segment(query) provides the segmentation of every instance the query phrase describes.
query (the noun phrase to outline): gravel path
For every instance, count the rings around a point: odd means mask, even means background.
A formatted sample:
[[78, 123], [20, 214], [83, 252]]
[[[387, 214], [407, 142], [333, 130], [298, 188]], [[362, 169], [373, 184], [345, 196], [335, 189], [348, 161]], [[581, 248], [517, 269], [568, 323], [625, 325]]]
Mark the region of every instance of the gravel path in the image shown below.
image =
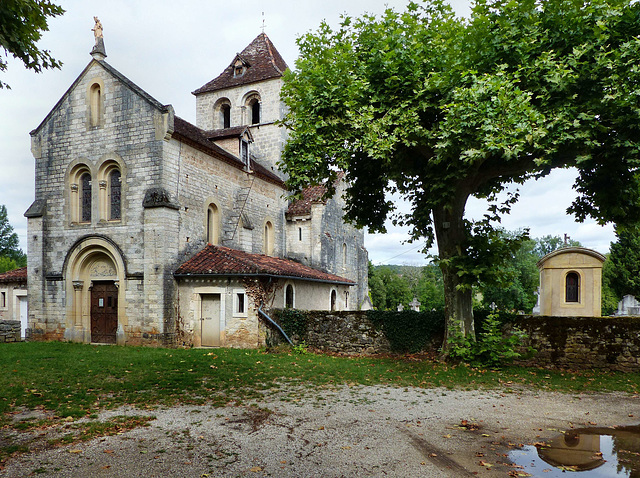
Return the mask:
[[250, 404], [220, 408], [205, 406], [181, 406], [150, 411], [127, 408], [101, 413], [101, 419], [123, 414], [156, 416], [148, 427], [138, 428], [122, 434], [64, 447], [48, 448], [11, 458], [0, 473], [4, 477], [44, 476], [49, 477], [264, 477], [429, 477], [508, 476], [514, 469], [504, 463], [510, 446], [545, 440], [570, 427], [589, 426], [637, 425], [640, 421], [640, 397], [618, 394], [571, 394], [519, 392], [514, 393], [453, 391], [442, 389], [401, 389], [386, 387], [344, 387], [332, 389], [306, 390], [298, 400], [281, 393]]

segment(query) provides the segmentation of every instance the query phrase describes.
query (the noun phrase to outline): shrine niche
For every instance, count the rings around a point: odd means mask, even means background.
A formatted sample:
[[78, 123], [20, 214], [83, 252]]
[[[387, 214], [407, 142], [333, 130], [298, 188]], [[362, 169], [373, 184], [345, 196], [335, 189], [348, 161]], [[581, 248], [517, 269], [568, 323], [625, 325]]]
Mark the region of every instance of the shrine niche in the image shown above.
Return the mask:
[[602, 254], [589, 249], [578, 247], [565, 247], [552, 252], [543, 257], [537, 264], [540, 274], [540, 293], [539, 297], [540, 315], [550, 316], [601, 317], [601, 294], [602, 268], [605, 258]]

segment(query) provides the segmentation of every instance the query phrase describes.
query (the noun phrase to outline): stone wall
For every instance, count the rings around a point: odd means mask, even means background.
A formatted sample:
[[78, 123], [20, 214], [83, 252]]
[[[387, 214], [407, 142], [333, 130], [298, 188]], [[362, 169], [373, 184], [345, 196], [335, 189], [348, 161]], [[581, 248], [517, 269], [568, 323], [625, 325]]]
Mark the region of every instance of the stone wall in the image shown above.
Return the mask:
[[518, 324], [529, 336], [527, 344], [536, 349], [537, 353], [532, 359], [521, 363], [526, 365], [543, 366], [550, 365], [578, 369], [593, 368], [626, 371], [640, 371], [640, 317], [548, 317], [524, 317]]
[[9, 342], [18, 342], [21, 340], [21, 336], [20, 321], [8, 320], [0, 320], [0, 343]]
[[[596, 369], [640, 372], [640, 317], [559, 317], [521, 316], [516, 324], [527, 333], [529, 337], [524, 345], [532, 347], [538, 351], [531, 359], [520, 361], [519, 365], [534, 366], [553, 366], [574, 369]], [[381, 329], [375, 327], [369, 320], [365, 311], [351, 312], [305, 311], [307, 331], [301, 338], [295, 335], [291, 337], [296, 344], [303, 340], [311, 347], [330, 352], [372, 354], [390, 352], [390, 344]], [[270, 331], [266, 342], [271, 344], [282, 342], [281, 335], [275, 331]], [[272, 310], [270, 316], [286, 330], [286, 325], [280, 317], [280, 310]]]
[[[390, 352], [390, 345], [381, 329], [375, 327], [367, 318], [365, 311], [304, 311], [307, 318], [307, 331], [304, 337], [293, 336], [294, 343], [304, 341], [309, 346], [323, 351], [353, 354], [373, 354]], [[269, 330], [267, 342], [271, 344], [283, 342], [281, 334], [273, 330]], [[282, 321], [278, 318], [278, 310], [272, 310], [270, 316], [282, 326]]]

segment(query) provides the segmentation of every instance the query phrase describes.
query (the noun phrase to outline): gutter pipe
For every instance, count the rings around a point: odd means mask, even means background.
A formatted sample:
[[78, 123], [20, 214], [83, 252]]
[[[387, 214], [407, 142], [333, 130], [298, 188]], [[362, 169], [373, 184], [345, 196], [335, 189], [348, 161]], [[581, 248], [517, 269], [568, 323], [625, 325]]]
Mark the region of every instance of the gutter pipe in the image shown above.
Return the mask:
[[262, 303], [257, 311], [281, 332], [281, 333], [291, 346], [294, 346], [293, 342], [290, 339], [280, 326], [272, 319], [262, 310]]

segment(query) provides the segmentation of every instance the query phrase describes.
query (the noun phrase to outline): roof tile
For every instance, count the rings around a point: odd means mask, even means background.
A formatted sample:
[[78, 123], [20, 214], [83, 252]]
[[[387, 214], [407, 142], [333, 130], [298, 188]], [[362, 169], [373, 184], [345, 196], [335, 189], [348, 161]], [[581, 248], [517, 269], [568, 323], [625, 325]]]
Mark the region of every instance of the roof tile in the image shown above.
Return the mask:
[[353, 285], [353, 281], [336, 275], [323, 272], [301, 264], [292, 260], [258, 254], [252, 254], [222, 246], [218, 246], [209, 244], [201, 251], [180, 266], [173, 275], [178, 276], [201, 275], [256, 275], [290, 277], [323, 282]]
[[[286, 63], [265, 33], [261, 33], [239, 54], [234, 57], [234, 61], [216, 78], [212, 80], [193, 92], [194, 96], [203, 93], [216, 91], [222, 89], [280, 77], [288, 67]], [[234, 62], [238, 57], [249, 66], [243, 76], [234, 77]]]
[[27, 282], [27, 267], [20, 268], [5, 272], [0, 275], [0, 283], [17, 282]]

